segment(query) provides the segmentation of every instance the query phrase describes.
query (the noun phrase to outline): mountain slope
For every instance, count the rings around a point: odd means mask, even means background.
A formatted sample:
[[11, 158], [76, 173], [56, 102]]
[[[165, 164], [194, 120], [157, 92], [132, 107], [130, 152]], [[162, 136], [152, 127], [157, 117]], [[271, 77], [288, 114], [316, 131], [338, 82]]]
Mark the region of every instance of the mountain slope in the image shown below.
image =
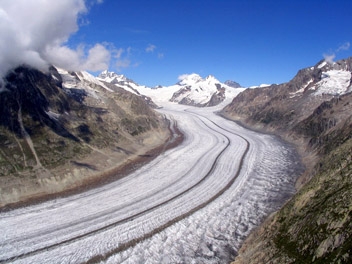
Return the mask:
[[115, 86], [110, 88], [86, 72], [70, 72], [52, 67], [47, 74], [28, 67], [20, 67], [7, 74], [5, 81], [5, 89], [0, 94], [0, 187], [1, 205], [11, 202], [15, 202], [40, 193], [48, 193], [60, 191], [81, 184], [87, 180], [124, 163], [128, 158], [132, 159], [161, 144], [166, 140], [168, 133], [165, 120], [153, 111], [142, 98]]
[[351, 223], [352, 211], [352, 150], [352, 103], [351, 80], [352, 58], [331, 64], [321, 61], [316, 66], [301, 70], [289, 83], [256, 89], [248, 89], [233, 100], [231, 104], [224, 109], [222, 114], [254, 128], [275, 133], [294, 143], [300, 151], [307, 169], [305, 174], [297, 184], [299, 191], [281, 210], [269, 218], [258, 230], [253, 233], [241, 249], [235, 263], [350, 263], [352, 259], [352, 227]]
[[230, 115], [254, 124], [259, 127], [264, 127], [274, 130], [284, 128], [291, 128], [301, 121], [308, 117], [320, 104], [331, 99], [335, 96], [344, 94], [351, 90], [351, 59], [343, 60], [332, 65], [324, 62], [319, 62], [316, 66], [300, 70], [294, 78], [290, 82], [278, 85], [273, 85], [262, 88], [248, 89], [243, 93], [236, 97], [230, 105], [223, 110], [224, 114], [228, 113]]
[[[348, 117], [340, 128], [331, 129], [323, 133], [314, 141], [320, 144], [314, 149], [319, 153], [319, 157], [312, 179], [302, 187], [292, 200], [285, 205], [282, 209], [255, 232], [251, 236], [239, 252], [239, 257], [235, 263], [351, 263], [352, 259], [352, 194], [352, 128], [352, 118]], [[327, 108], [322, 115], [327, 114], [332, 110], [339, 109], [347, 100], [351, 103], [352, 95], [343, 96], [337, 107]], [[348, 111], [352, 110], [350, 106]]]

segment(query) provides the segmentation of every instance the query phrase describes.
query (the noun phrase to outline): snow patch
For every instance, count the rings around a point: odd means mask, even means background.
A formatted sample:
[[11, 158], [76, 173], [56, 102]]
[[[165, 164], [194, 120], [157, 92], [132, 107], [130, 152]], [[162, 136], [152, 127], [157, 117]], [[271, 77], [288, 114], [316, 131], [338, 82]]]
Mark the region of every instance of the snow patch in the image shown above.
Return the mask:
[[310, 80], [300, 89], [295, 92], [290, 93], [290, 98], [296, 97], [297, 96], [303, 93], [304, 93], [305, 89], [312, 83], [313, 83], [313, 79]]
[[263, 88], [273, 85], [271, 84], [261, 84], [258, 86], [253, 86], [247, 87], [251, 89], [258, 88]]
[[99, 89], [98, 91], [95, 86], [98, 86], [110, 92], [114, 91], [109, 88], [102, 82], [92, 75], [85, 71], [79, 72], [70, 72], [66, 70], [59, 68], [57, 68], [58, 73], [61, 75], [63, 87], [67, 89], [79, 89], [85, 91], [86, 94], [91, 97], [96, 99], [100, 99], [99, 93]]
[[328, 62], [324, 61], [322, 63], [318, 65], [318, 67], [319, 69], [324, 67], [327, 63]]
[[351, 77], [351, 72], [342, 70], [329, 70], [331, 71], [323, 72], [322, 75], [322, 79], [316, 84], [314, 88], [317, 91], [313, 94], [316, 95], [330, 94], [333, 95], [340, 95], [344, 94], [349, 91], [348, 90], [349, 85], [350, 87]]
[[58, 120], [60, 116], [61, 115], [50, 110], [45, 112], [47, 113], [46, 114], [52, 119]]

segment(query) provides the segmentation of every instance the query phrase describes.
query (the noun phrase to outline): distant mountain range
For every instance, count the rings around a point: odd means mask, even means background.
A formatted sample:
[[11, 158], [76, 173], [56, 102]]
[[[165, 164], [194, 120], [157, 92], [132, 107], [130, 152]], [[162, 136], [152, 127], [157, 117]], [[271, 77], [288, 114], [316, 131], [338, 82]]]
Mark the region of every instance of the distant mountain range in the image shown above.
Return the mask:
[[168, 101], [186, 105], [190, 105], [203, 107], [216, 105], [227, 99], [231, 99], [244, 89], [233, 89], [241, 87], [238, 83], [231, 81], [227, 81], [228, 84], [222, 83], [213, 76], [210, 76], [203, 78], [197, 74], [184, 75], [180, 81], [176, 84], [171, 86], [160, 86], [153, 88], [139, 85], [122, 75], [119, 75], [113, 72], [105, 71], [96, 77], [100, 81], [116, 85], [126, 90], [139, 95], [144, 95], [153, 99], [157, 103], [168, 102]]

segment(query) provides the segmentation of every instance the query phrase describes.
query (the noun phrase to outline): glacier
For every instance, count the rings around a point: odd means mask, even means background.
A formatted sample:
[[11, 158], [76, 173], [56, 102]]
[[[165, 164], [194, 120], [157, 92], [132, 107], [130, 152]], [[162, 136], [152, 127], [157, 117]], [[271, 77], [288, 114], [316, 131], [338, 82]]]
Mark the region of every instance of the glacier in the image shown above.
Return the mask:
[[2, 232], [0, 239], [0, 263], [80, 263], [84, 262], [97, 263], [223, 263], [232, 260], [241, 244], [251, 231], [261, 223], [265, 217], [277, 209], [295, 193], [294, 185], [297, 177], [303, 170], [296, 153], [292, 147], [273, 136], [250, 131], [215, 114], [223, 105], [206, 109], [183, 106], [167, 102], [159, 111], [181, 130], [185, 137], [184, 141], [176, 147], [165, 152], [152, 161], [120, 180], [86, 192], [6, 212], [0, 213], [0, 228]]

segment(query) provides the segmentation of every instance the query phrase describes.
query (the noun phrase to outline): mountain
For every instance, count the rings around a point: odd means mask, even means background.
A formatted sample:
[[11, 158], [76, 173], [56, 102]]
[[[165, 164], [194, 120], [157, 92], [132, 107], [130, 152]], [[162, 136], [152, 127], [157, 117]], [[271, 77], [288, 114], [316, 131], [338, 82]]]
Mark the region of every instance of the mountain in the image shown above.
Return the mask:
[[243, 245], [234, 263], [351, 263], [352, 259], [352, 151], [352, 72], [352, 57], [334, 63], [318, 62], [315, 66], [300, 70], [292, 80], [283, 84], [253, 89], [247, 89], [236, 97], [231, 104], [222, 110], [222, 115], [242, 123], [246, 126], [263, 131], [274, 133], [296, 145], [306, 166], [306, 171], [297, 182], [297, 194], [276, 213], [268, 218], [263, 225], [254, 232]]
[[241, 92], [241, 89], [235, 89], [232, 87], [219, 81], [213, 76], [209, 76], [204, 79], [197, 74], [183, 75], [177, 84], [170, 86], [159, 86], [154, 88], [150, 88], [145, 86], [139, 85], [121, 75], [112, 72], [104, 71], [97, 78], [101, 81], [112, 84], [114, 84], [129, 91], [133, 92], [138, 95], [143, 95], [153, 100], [157, 104], [161, 104], [168, 101], [186, 105], [190, 105], [202, 107], [217, 105], [226, 99], [231, 99]]
[[228, 80], [223, 83], [233, 88], [241, 88], [242, 86], [238, 83], [234, 81], [230, 80]]
[[172, 96], [170, 100], [172, 102], [176, 102], [180, 104], [199, 106], [203, 107], [208, 106], [213, 106], [218, 104], [225, 100], [225, 98], [233, 98], [237, 92], [233, 88], [227, 85], [220, 82], [214, 76], [208, 75], [205, 79], [197, 74], [191, 74], [189, 75], [184, 75], [178, 84], [174, 86], [177, 90]]
[[133, 81], [127, 78], [123, 75], [119, 75], [113, 72], [108, 72], [110, 71], [106, 70], [99, 74], [97, 78], [100, 79], [104, 80], [107, 82], [114, 84], [119, 84], [123, 85], [131, 83], [135, 84]]
[[223, 113], [238, 119], [243, 120], [254, 125], [258, 128], [264, 127], [273, 131], [278, 129], [288, 131], [293, 129], [303, 120], [312, 114], [314, 110], [324, 102], [348, 93], [351, 91], [351, 81], [350, 58], [331, 64], [321, 61], [317, 65], [299, 71], [295, 77], [289, 82], [278, 85], [272, 85], [260, 88], [248, 89], [244, 92], [238, 95], [229, 106], [224, 109]]
[[57, 192], [81, 185], [113, 170], [119, 165], [125, 164], [128, 159], [134, 160], [148, 151], [159, 146], [165, 142], [169, 133], [164, 119], [152, 109], [142, 97], [131, 93], [114, 85], [104, 83], [86, 72], [71, 72], [53, 67], [47, 72], [42, 72], [26, 66], [21, 66], [10, 72], [4, 79], [4, 86], [0, 95], [0, 206], [6, 204], [25, 200], [30, 197]]
[[96, 79], [102, 82], [113, 84], [122, 88], [128, 91], [137, 95], [141, 95], [138, 91], [139, 85], [134, 82], [134, 81], [129, 79], [123, 75], [119, 75], [113, 72], [110, 72], [106, 70], [104, 71], [98, 75]]

